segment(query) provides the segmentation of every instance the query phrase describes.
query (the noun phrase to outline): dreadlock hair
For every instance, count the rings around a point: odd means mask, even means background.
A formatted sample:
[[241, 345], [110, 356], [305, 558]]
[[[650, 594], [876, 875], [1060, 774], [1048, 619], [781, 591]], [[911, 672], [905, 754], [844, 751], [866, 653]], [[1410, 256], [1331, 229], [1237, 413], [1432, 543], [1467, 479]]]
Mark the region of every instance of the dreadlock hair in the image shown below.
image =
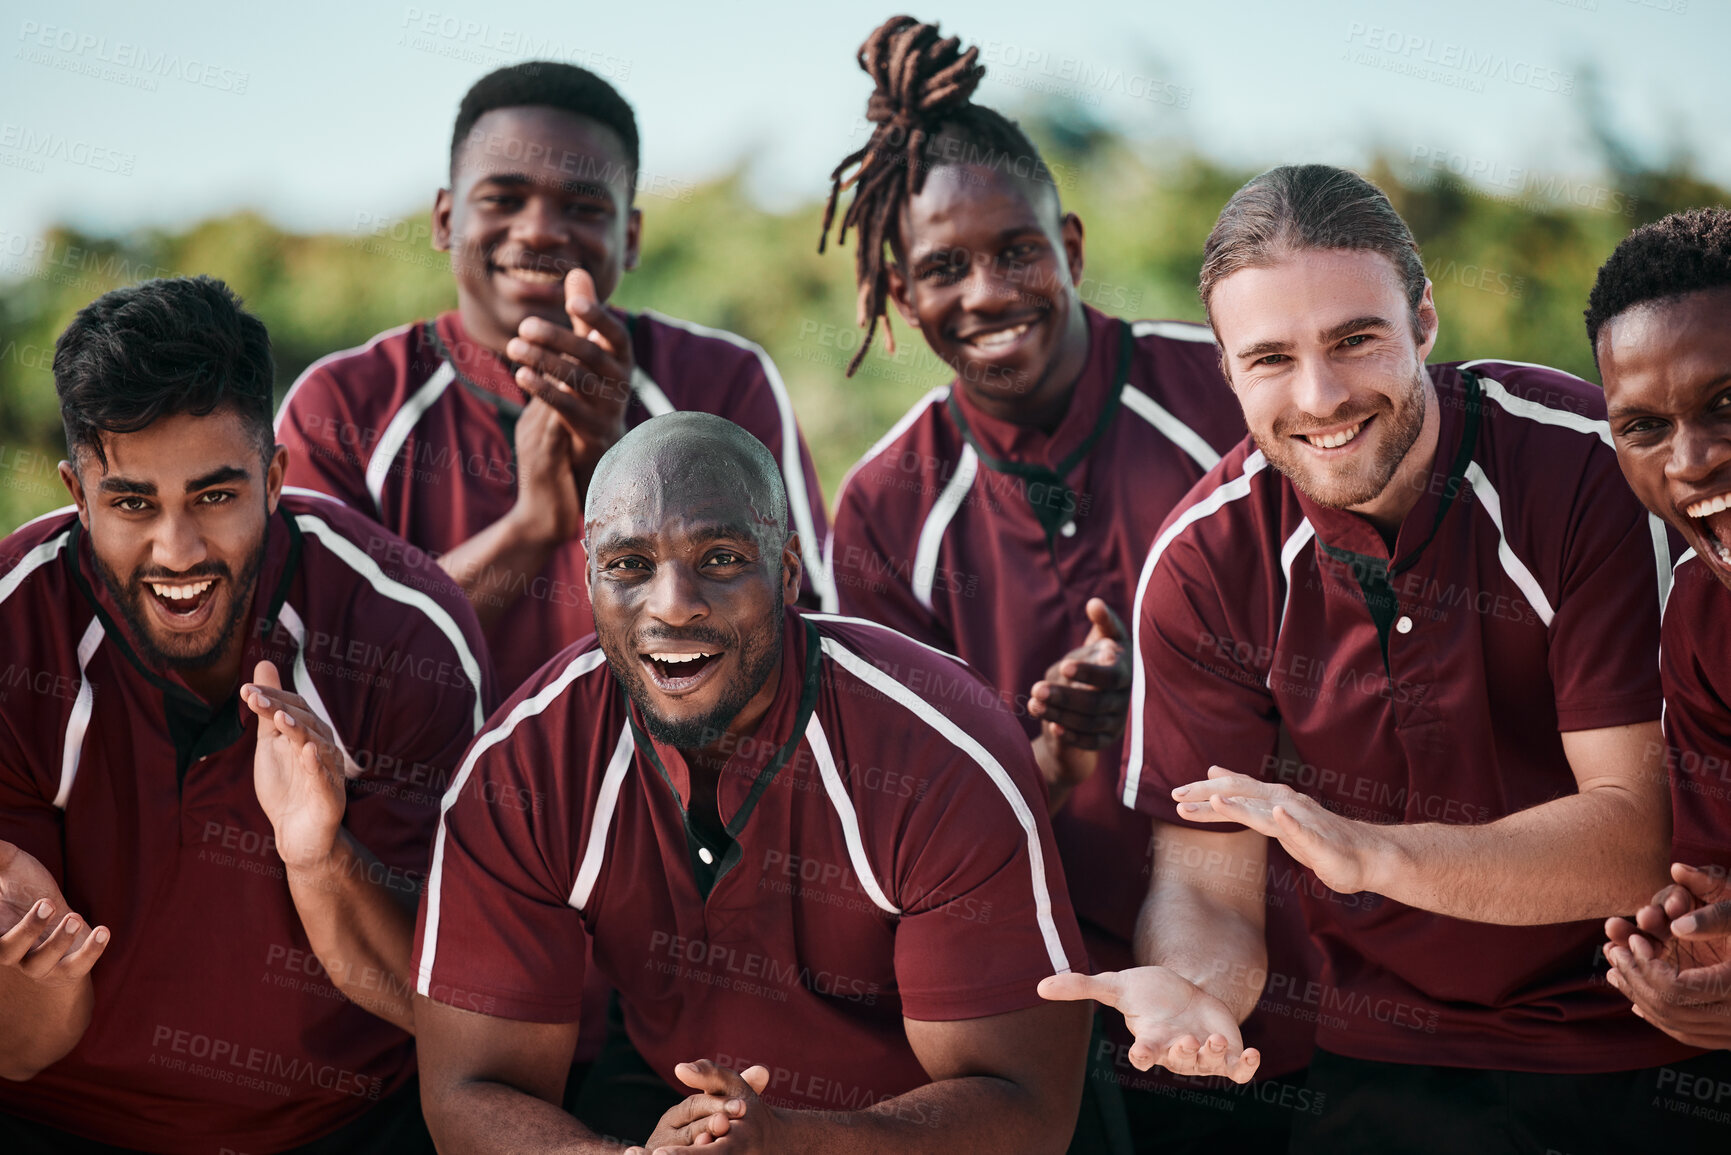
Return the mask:
[[836, 241], [843, 245], [850, 227], [857, 230], [858, 322], [867, 332], [845, 372], [851, 377], [871, 345], [879, 319], [883, 319], [889, 351], [896, 350], [886, 307], [888, 288], [884, 248], [891, 241], [905, 203], [921, 191], [928, 171], [942, 164], [975, 164], [1004, 170], [1055, 189], [1055, 180], [1033, 144], [1013, 120], [969, 100], [985, 72], [976, 47], [961, 51], [959, 37], [940, 38], [937, 24], [924, 24], [906, 15], [891, 17], [865, 40], [856, 57], [876, 86], [867, 103], [866, 117], [875, 126], [867, 143], [836, 165], [820, 234], [819, 253], [824, 252], [841, 192], [855, 185], [855, 195], [842, 218]]
[[57, 341], [52, 368], [71, 460], [77, 467], [81, 448], [108, 467], [101, 434], [138, 433], [162, 418], [184, 414], [203, 417], [223, 407], [234, 410], [257, 439], [262, 458], [268, 462], [275, 446], [272, 422], [274, 366], [266, 327], [221, 280], [202, 276], [152, 280], [108, 292], [80, 310]]
[[1588, 336], [1597, 363], [1596, 339], [1601, 329], [1616, 316], [1636, 306], [1650, 302], [1666, 300], [1701, 290], [1731, 287], [1731, 210], [1713, 206], [1674, 213], [1635, 230], [1620, 243], [1599, 271], [1584, 314]]
[[453, 177], [461, 150], [479, 119], [492, 110], [530, 106], [548, 106], [592, 120], [612, 130], [623, 144], [629, 168], [628, 187], [634, 188], [640, 159], [640, 141], [633, 109], [610, 83], [587, 69], [559, 62], [529, 61], [497, 69], [477, 81], [463, 97], [453, 129], [450, 158]]

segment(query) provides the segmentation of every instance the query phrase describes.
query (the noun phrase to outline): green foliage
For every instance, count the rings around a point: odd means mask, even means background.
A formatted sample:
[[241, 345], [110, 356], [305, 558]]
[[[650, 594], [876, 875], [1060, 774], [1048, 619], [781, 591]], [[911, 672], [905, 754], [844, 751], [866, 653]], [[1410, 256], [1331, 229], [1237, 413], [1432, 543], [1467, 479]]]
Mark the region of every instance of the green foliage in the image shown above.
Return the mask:
[[[363, 342], [381, 330], [455, 306], [447, 258], [429, 248], [426, 216], [411, 216], [376, 233], [287, 234], [255, 214], [243, 212], [201, 223], [182, 233], [151, 231], [120, 238], [88, 237], [66, 227], [52, 230], [30, 276], [0, 288], [0, 530], [66, 501], [52, 464], [64, 453], [50, 370], [53, 341], [79, 307], [111, 288], [151, 276], [204, 272], [227, 280], [266, 322], [273, 337], [280, 392], [317, 356]], [[923, 392], [950, 377], [918, 336], [896, 321], [897, 352], [878, 347], [851, 380], [842, 371], [858, 344], [851, 247], [817, 256], [818, 207], [777, 215], [754, 208], [737, 173], [671, 197], [644, 196], [644, 250], [640, 270], [627, 276], [615, 300], [738, 332], [766, 346], [784, 374], [830, 499], [847, 467]], [[1550, 364], [1596, 380], [1580, 316], [1597, 267], [1629, 229], [1677, 208], [1731, 200], [1678, 163], [1653, 171], [1622, 171], [1601, 183], [1532, 178], [1504, 199], [1485, 196], [1448, 176], [1400, 172], [1386, 159], [1370, 171], [1416, 230], [1433, 281], [1443, 327], [1434, 360], [1497, 356]], [[1127, 316], [1202, 319], [1194, 285], [1204, 239], [1224, 199], [1250, 175], [1191, 154], [1154, 164], [1114, 137], [1097, 133], [1062, 156], [1063, 198], [1086, 224], [1087, 272], [1081, 295], [1100, 309]]]

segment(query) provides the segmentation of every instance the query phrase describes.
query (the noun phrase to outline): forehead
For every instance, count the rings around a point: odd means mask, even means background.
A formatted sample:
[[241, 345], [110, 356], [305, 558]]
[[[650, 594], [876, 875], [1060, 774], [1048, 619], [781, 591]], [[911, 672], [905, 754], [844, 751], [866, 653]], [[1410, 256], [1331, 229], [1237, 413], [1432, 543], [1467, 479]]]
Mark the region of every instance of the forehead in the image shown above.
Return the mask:
[[1405, 291], [1392, 260], [1375, 251], [1299, 249], [1286, 252], [1267, 264], [1240, 269], [1216, 283], [1209, 302], [1210, 314], [1217, 328], [1232, 327], [1234, 339], [1255, 339], [1274, 331], [1287, 331], [1294, 335], [1321, 330], [1351, 318], [1376, 315], [1393, 319], [1405, 311]]
[[761, 508], [762, 503], [742, 466], [719, 455], [698, 455], [683, 447], [678, 452], [662, 449], [645, 454], [638, 465], [623, 467], [607, 477], [590, 513], [588, 523], [597, 548], [603, 548], [611, 540], [626, 537], [672, 542], [721, 529], [759, 535], [780, 524], [774, 511]]
[[965, 237], [990, 238], [1016, 228], [1046, 229], [1055, 222], [1055, 213], [1041, 210], [1048, 208], [1052, 199], [1030, 186], [1029, 182], [994, 168], [977, 165], [942, 165], [929, 172], [919, 194], [905, 204], [904, 219], [910, 230], [908, 240], [911, 247], [924, 247], [935, 238], [952, 242]]
[[1601, 330], [1597, 339], [1600, 368], [1608, 401], [1651, 387], [1691, 390], [1721, 386], [1731, 371], [1731, 286], [1640, 304], [1612, 318]]
[[480, 117], [472, 127], [457, 155], [457, 175], [472, 183], [503, 174], [515, 174], [550, 183], [582, 180], [624, 184], [630, 179], [624, 145], [617, 133], [594, 119], [549, 106], [522, 106], [491, 110]]
[[80, 452], [79, 468], [96, 478], [110, 475], [154, 483], [162, 493], [182, 492], [186, 480], [203, 477], [218, 469], [233, 466], [251, 474], [261, 468], [258, 439], [235, 410], [226, 407], [204, 416], [179, 414], [159, 419], [139, 432], [100, 434], [107, 461], [106, 472], [93, 452]]

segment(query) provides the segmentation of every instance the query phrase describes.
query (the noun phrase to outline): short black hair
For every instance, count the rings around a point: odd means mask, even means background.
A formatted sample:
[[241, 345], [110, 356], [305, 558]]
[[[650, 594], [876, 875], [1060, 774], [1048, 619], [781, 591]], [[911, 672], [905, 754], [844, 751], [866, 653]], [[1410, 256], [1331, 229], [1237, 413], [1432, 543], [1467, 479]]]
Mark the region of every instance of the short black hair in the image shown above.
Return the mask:
[[1697, 291], [1731, 286], [1731, 210], [1722, 207], [1696, 208], [1674, 213], [1635, 230], [1618, 245], [1598, 273], [1584, 314], [1588, 337], [1597, 360], [1596, 341], [1600, 330], [1616, 316], [1640, 304], [1674, 298]]
[[630, 187], [635, 187], [641, 149], [634, 111], [617, 90], [600, 76], [579, 66], [559, 62], [531, 61], [500, 68], [478, 80], [462, 98], [453, 130], [450, 159], [451, 170], [454, 175], [459, 154], [479, 118], [497, 109], [531, 106], [548, 106], [587, 118], [612, 130], [623, 143], [629, 168]]
[[160, 418], [182, 414], [205, 416], [220, 408], [232, 408], [258, 437], [262, 456], [268, 462], [275, 445], [272, 425], [274, 367], [267, 328], [222, 281], [204, 275], [148, 281], [108, 292], [80, 310], [57, 341], [52, 368], [71, 460], [76, 467], [80, 448], [91, 450], [106, 469], [101, 433], [122, 434], [142, 431]]

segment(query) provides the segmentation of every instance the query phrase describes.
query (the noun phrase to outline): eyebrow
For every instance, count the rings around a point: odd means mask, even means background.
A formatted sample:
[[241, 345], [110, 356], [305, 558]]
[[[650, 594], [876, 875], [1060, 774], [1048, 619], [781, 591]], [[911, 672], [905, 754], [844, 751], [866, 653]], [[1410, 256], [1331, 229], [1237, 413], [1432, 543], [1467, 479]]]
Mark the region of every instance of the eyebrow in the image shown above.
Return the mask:
[[[1330, 344], [1363, 329], [1375, 329], [1388, 330], [1393, 328], [1393, 323], [1381, 316], [1365, 315], [1334, 326], [1318, 334], [1319, 343]], [[1272, 339], [1253, 344], [1237, 351], [1233, 357], [1240, 359], [1253, 359], [1273, 353], [1284, 352], [1292, 344], [1286, 340]]]
[[500, 185], [514, 190], [525, 187], [552, 187], [564, 193], [593, 196], [599, 199], [612, 199], [612, 189], [604, 183], [590, 180], [579, 180], [552, 182], [539, 180], [519, 171], [486, 175], [477, 180], [473, 188], [478, 191], [488, 185]]
[[[694, 528], [689, 536], [693, 542], [704, 544], [725, 540], [736, 540], [758, 545], [758, 537], [754, 529], [744, 523], [708, 523]], [[595, 554], [607, 554], [633, 552], [652, 553], [655, 549], [655, 539], [647, 535], [633, 534], [612, 538], [604, 538], [597, 542], [594, 550]]]
[[[1646, 407], [1620, 404], [1607, 406], [1607, 422], [1634, 416], [1650, 415], [1656, 411]], [[1731, 381], [1731, 369], [1701, 384], [1698, 388], [1703, 392], [1719, 390]]]
[[[249, 473], [240, 467], [228, 465], [187, 481], [184, 492], [190, 494], [218, 485], [251, 479]], [[98, 487], [101, 492], [141, 496], [157, 496], [158, 489], [154, 482], [105, 475]]]

